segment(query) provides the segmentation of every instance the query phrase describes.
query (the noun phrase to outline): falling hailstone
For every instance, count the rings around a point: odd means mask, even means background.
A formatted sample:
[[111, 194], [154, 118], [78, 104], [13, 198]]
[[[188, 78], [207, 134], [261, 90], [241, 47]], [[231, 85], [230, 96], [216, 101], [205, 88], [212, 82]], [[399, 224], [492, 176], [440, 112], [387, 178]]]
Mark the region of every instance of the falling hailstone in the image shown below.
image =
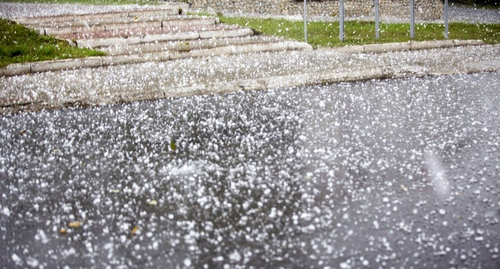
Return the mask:
[[444, 198], [449, 195], [449, 183], [447, 179], [446, 180], [445, 170], [443, 166], [435, 154], [431, 151], [427, 151], [426, 154], [427, 164], [427, 168], [435, 190], [439, 197]]
[[230, 260], [234, 262], [239, 262], [241, 260], [241, 256], [238, 251], [235, 250], [234, 252], [229, 255]]
[[22, 259], [17, 255], [15, 254], [16, 253], [12, 254], [12, 259], [16, 265], [21, 266], [23, 263]]

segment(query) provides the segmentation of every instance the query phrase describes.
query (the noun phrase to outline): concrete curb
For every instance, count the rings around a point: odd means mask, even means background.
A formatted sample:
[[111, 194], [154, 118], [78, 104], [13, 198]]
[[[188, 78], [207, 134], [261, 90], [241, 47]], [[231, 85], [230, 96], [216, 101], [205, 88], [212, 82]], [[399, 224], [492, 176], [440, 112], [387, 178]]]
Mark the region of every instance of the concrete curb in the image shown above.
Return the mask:
[[403, 43], [396, 43], [374, 44], [354, 46], [349, 46], [334, 48], [322, 48], [319, 50], [332, 51], [342, 53], [381, 53], [393, 51], [409, 51], [431, 49], [445, 48], [452, 47], [465, 46], [469, 46], [486, 45], [482, 40], [442, 40], [440, 41], [420, 41], [418, 42], [414, 41]]
[[463, 73], [496, 72], [500, 71], [500, 61], [494, 63], [489, 67], [476, 67], [472, 66], [465, 70], [454, 72], [445, 71], [443, 72], [431, 72], [422, 67], [416, 66], [403, 66], [396, 69], [387, 68], [384, 66], [373, 66], [361, 71], [336, 73], [330, 72], [298, 74], [241, 80], [237, 80], [226, 82], [210, 83], [203, 85], [196, 85], [192, 86], [164, 88], [152, 91], [132, 92], [121, 92], [115, 95], [98, 99], [79, 98], [59, 100], [57, 103], [49, 103], [32, 100], [12, 100], [9, 102], [0, 103], [0, 115], [7, 114], [19, 111], [37, 111], [45, 109], [58, 109], [77, 106], [88, 107], [112, 104], [154, 100], [169, 98], [202, 95], [224, 94], [245, 91], [269, 90], [296, 87], [302, 87], [325, 84], [331, 84], [343, 82], [365, 81], [375, 79], [384, 79], [389, 78], [393, 79], [402, 78], [450, 75]]
[[[150, 61], [163, 61], [174, 60], [183, 58], [212, 56], [225, 54], [230, 55], [241, 53], [260, 52], [282, 50], [293, 50], [300, 49], [311, 50], [310, 45], [304, 43], [292, 41], [281, 42], [264, 44], [238, 45], [199, 50], [194, 50], [186, 52], [171, 52], [167, 51], [130, 55], [125, 55], [94, 57], [79, 59], [73, 59], [49, 61], [16, 64], [12, 64], [0, 69], [0, 76], [13, 76], [39, 72], [58, 71], [70, 69], [107, 66], [112, 65], [142, 63]], [[468, 46], [485, 45], [481, 40], [448, 40], [444, 41], [432, 41], [401, 43], [393, 43], [372, 45], [354, 46], [336, 48], [320, 49], [324, 50], [342, 53], [382, 53], [392, 51], [401, 51], [430, 49], [451, 47], [456, 46]]]

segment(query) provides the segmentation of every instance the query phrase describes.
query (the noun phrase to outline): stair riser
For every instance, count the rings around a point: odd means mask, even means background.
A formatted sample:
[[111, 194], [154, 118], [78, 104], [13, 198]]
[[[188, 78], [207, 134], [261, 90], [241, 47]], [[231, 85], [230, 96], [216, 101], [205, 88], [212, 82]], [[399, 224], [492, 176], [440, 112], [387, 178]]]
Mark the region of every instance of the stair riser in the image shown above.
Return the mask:
[[146, 53], [158, 51], [167, 51], [165, 50], [182, 52], [203, 49], [209, 49], [218, 47], [256, 44], [279, 42], [278, 38], [259, 36], [257, 37], [248, 37], [242, 38], [242, 37], [223, 39], [213, 39], [195, 40], [191, 41], [187, 40], [183, 41], [176, 41], [157, 43], [112, 46], [103, 50], [110, 55], [127, 55], [139, 53]]
[[162, 27], [184, 26], [196, 26], [211, 25], [215, 25], [216, 23], [216, 19], [214, 18], [209, 18], [205, 19], [198, 19], [192, 20], [194, 19], [178, 20], [164, 20], [160, 23], [162, 23]]
[[91, 14], [79, 15], [59, 16], [47, 17], [27, 18], [17, 19], [18, 23], [26, 25], [34, 25], [48, 24], [56, 22], [75, 21], [97, 21], [105, 19], [128, 18], [157, 16], [178, 15], [179, 11], [183, 7], [179, 6], [180, 7], [160, 10], [131, 11], [129, 12], [117, 12], [107, 13]]
[[[81, 59], [71, 59], [54, 62], [52, 61], [39, 62], [27, 64], [20, 64], [14, 65], [5, 73], [0, 75], [7, 75], [9, 76], [30, 73], [34, 73], [72, 69], [77, 68], [88, 68], [124, 64], [144, 63], [154, 61], [163, 61], [176, 60], [188, 58], [209, 57], [223, 55], [230, 55], [246, 53], [251, 53], [268, 52], [290, 50], [300, 50], [304, 49], [304, 44], [297, 42], [280, 42], [268, 44], [256, 44], [236, 46], [230, 46], [218, 48], [198, 50], [194, 50], [189, 52], [166, 52], [145, 53], [141, 55], [108, 56], [102, 57], [93, 57]], [[17, 67], [17, 71], [13, 69]]]
[[206, 19], [194, 20], [190, 19], [188, 20], [180, 20], [158, 21], [139, 22], [117, 23], [108, 24], [108, 23], [97, 25], [88, 26], [79, 24], [78, 26], [63, 27], [57, 28], [56, 27], [40, 28], [39, 32], [44, 33], [47, 35], [54, 35], [56, 36], [67, 35], [80, 32], [93, 32], [108, 31], [119, 30], [134, 29], [143, 28], [141, 29], [150, 28], [157, 28], [177, 26], [207, 26], [215, 24], [215, 20], [211, 19]]
[[183, 33], [164, 35], [147, 35], [143, 37], [117, 38], [111, 38], [92, 40], [77, 40], [77, 46], [79, 47], [92, 48], [107, 47], [118, 44], [127, 44], [129, 45], [134, 44], [149, 43], [157, 41], [159, 42], [172, 41], [178, 40], [177, 41], [201, 39], [221, 38], [228, 37], [241, 37], [250, 36], [254, 34], [252, 30], [248, 29], [239, 29], [235, 30], [227, 30], [203, 32]]

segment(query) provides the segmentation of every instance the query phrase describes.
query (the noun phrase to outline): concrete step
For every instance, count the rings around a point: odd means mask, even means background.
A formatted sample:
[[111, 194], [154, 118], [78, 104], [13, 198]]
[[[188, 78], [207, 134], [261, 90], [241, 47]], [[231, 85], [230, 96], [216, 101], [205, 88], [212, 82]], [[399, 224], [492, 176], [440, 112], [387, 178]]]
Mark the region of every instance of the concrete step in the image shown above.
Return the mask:
[[182, 32], [168, 32], [164, 33], [125, 37], [113, 37], [90, 39], [80, 39], [76, 40], [77, 47], [88, 48], [98, 48], [107, 47], [115, 45], [135, 45], [147, 43], [174, 41], [187, 41], [201, 39], [214, 39], [219, 38], [242, 37], [251, 36], [255, 34], [252, 29], [244, 28], [226, 29], [228, 28], [211, 28], [198, 31]]
[[[89, 20], [79, 20], [63, 21], [51, 22], [35, 24], [25, 24], [28, 26], [34, 28], [64, 28], [85, 26], [88, 27], [98, 26], [111, 24], [145, 23], [152, 22], [162, 22], [162, 25], [168, 26], [172, 25], [176, 25], [180, 23], [182, 25], [190, 25], [195, 24], [192, 22], [200, 21], [204, 21], [212, 24], [218, 22], [218, 18], [210, 17], [193, 16], [185, 15], [158, 15], [156, 16], [128, 17], [122, 17], [101, 19]], [[206, 22], [201, 24], [207, 24]]]
[[152, 29], [175, 26], [203, 26], [214, 25], [219, 21], [215, 18], [205, 17], [194, 17], [191, 16], [187, 17], [171, 17], [154, 20], [142, 20], [130, 18], [117, 20], [105, 20], [89, 23], [84, 21], [72, 22], [67, 22], [59, 24], [43, 25], [40, 27], [34, 27], [40, 34], [57, 36], [68, 35], [83, 32], [100, 32], [117, 30], [140, 29]]
[[27, 72], [31, 73], [89, 67], [107, 66], [111, 65], [178, 60], [176, 59], [268, 52], [276, 52], [290, 50], [312, 50], [311, 46], [302, 42], [284, 40], [276, 37], [269, 37], [258, 35], [251, 29], [238, 26], [220, 24], [218, 18], [208, 17], [179, 15], [179, 9], [184, 9], [186, 5], [169, 5], [153, 10], [146, 10], [110, 13], [23, 19], [17, 21], [39, 30], [41, 34], [54, 36], [65, 39], [79, 47], [99, 49], [108, 53], [109, 56], [30, 63], [28, 67], [20, 64], [18, 69], [12, 69], [12, 74]]
[[151, 8], [140, 9], [138, 10], [133, 10], [122, 12], [114, 12], [102, 13], [88, 14], [66, 15], [44, 17], [22, 18], [15, 20], [19, 23], [25, 25], [33, 25], [33, 26], [60, 22], [77, 21], [89, 21], [109, 19], [127, 18], [144, 17], [172, 15], [177, 15], [182, 12], [183, 15], [188, 5], [183, 3], [177, 3], [175, 4], [167, 4], [155, 6]]
[[125, 38], [152, 35], [165, 34], [169, 34], [176, 33], [174, 34], [193, 32], [211, 31], [222, 30], [227, 30], [244, 29], [240, 26], [230, 25], [217, 24], [215, 25], [201, 25], [170, 26], [159, 28], [148, 28], [126, 29], [122, 29], [109, 31], [93, 32], [82, 32], [65, 35], [60, 35], [57, 37], [64, 39], [74, 40], [87, 39], [100, 39], [116, 37], [120, 37]]
[[118, 44], [102, 48], [100, 50], [105, 52], [109, 55], [125, 55], [164, 51], [170, 51], [185, 52], [202, 49], [208, 49], [226, 46], [237, 45], [260, 44], [279, 42], [283, 42], [283, 39], [276, 37], [271, 37], [259, 35], [260, 36], [251, 36], [237, 37], [213, 39], [206, 39], [188, 40], [178, 41], [158, 42], [128, 45], [126, 44]]
[[34, 73], [74, 69], [77, 68], [90, 68], [126, 64], [133, 64], [149, 62], [155, 62], [177, 60], [187, 58], [212, 57], [222, 55], [233, 55], [247, 53], [276, 52], [290, 50], [312, 50], [312, 47], [306, 43], [294, 41], [281, 41], [277, 42], [254, 44], [250, 44], [232, 45], [220, 47], [203, 49], [199, 49], [188, 51], [164, 51], [150, 52], [127, 55], [115, 55], [77, 59], [58, 60], [9, 65], [6, 68], [0, 69], [0, 76], [9, 76]]
[[[281, 41], [277, 42], [244, 44], [235, 45], [231, 45], [212, 48], [195, 49], [188, 51], [162, 51], [138, 54], [143, 57], [149, 58], [150, 61], [175, 60], [189, 58], [210, 57], [224, 55], [232, 55], [253, 53], [274, 52], [292, 50], [312, 50], [311, 46], [302, 42], [292, 41]], [[110, 57], [134, 57], [134, 55], [112, 56]]]

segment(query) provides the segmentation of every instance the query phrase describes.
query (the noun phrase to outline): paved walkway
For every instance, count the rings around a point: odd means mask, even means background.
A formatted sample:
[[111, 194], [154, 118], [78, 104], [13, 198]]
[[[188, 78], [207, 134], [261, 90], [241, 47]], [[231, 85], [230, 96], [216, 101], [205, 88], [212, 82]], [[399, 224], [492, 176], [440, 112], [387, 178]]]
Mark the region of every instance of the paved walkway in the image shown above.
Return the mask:
[[88, 106], [193, 95], [227, 93], [248, 90], [276, 89], [280, 88], [347, 81], [392, 78], [417, 77], [464, 73], [500, 71], [500, 45], [482, 45], [411, 51], [394, 51], [382, 53], [345, 53], [329, 50], [320, 50], [301, 52], [296, 51], [276, 53], [244, 54], [240, 55], [208, 57], [196, 59], [186, 59], [158, 63], [152, 62], [136, 64], [112, 66], [90, 69], [88, 68], [0, 78], [0, 113], [4, 114], [21, 110], [37, 110], [47, 108], [60, 108], [72, 106]]
[[[500, 46], [485, 45], [478, 41], [445, 41], [359, 46], [344, 48], [309, 51], [288, 51], [200, 57], [158, 62], [146, 61], [135, 58], [135, 64], [121, 65], [114, 63], [103, 66], [104, 58], [94, 58], [63, 61], [63, 69], [69, 68], [64, 63], [98, 63], [96, 68], [73, 69], [38, 73], [26, 75], [0, 77], [0, 115], [13, 112], [73, 106], [88, 106], [202, 94], [228, 93], [243, 90], [258, 90], [371, 79], [417, 77], [459, 73], [466, 73], [500, 71]], [[43, 68], [44, 63], [30, 63], [27, 68], [31, 71], [37, 68]]]

